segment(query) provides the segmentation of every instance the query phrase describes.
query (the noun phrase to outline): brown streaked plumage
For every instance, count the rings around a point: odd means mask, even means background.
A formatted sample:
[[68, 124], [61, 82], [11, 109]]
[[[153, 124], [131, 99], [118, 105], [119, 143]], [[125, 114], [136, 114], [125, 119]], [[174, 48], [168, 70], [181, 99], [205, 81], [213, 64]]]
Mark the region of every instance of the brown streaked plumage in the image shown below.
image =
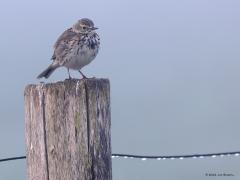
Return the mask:
[[69, 78], [71, 78], [69, 71], [69, 69], [78, 70], [84, 78], [86, 78], [80, 70], [83, 67], [91, 62], [96, 56], [99, 50], [100, 40], [98, 34], [94, 31], [97, 29], [94, 24], [90, 19], [84, 18], [79, 20], [70, 28], [63, 32], [63, 34], [59, 37], [54, 45], [54, 52], [52, 57], [53, 63], [36, 78], [41, 78], [43, 77], [48, 78], [56, 68], [64, 66], [68, 69]]

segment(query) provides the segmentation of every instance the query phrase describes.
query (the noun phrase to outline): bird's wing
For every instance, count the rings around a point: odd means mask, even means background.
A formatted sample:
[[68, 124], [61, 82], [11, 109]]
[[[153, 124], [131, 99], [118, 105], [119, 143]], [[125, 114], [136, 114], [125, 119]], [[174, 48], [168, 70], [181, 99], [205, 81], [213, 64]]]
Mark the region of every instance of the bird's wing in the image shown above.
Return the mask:
[[52, 57], [53, 60], [61, 62], [66, 54], [72, 46], [72, 41], [76, 39], [76, 41], [78, 37], [77, 33], [73, 32], [72, 29], [73, 28], [70, 28], [62, 33], [61, 35], [57, 40], [54, 45], [54, 53]]
[[72, 28], [70, 28], [68, 29], [61, 34], [55, 43], [54, 46], [55, 49], [62, 43], [65, 41], [67, 41], [76, 35], [76, 33], [72, 31]]

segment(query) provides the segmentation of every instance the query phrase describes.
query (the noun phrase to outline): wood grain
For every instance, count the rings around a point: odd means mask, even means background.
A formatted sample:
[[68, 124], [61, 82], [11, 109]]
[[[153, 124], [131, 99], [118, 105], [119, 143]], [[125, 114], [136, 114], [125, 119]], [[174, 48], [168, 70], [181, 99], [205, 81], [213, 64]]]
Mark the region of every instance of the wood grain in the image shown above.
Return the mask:
[[111, 135], [110, 130], [111, 124], [110, 101], [110, 85], [108, 80], [104, 79], [85, 79], [83, 80], [67, 80], [60, 82], [50, 84], [28, 85], [25, 89], [25, 110], [26, 132], [27, 158], [27, 174], [28, 180], [112, 180], [111, 157]]

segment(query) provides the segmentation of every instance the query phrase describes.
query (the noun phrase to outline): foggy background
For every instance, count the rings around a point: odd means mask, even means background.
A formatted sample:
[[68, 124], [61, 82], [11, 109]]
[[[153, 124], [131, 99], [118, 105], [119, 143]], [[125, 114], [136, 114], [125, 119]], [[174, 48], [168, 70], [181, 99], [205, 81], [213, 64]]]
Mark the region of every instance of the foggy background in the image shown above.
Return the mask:
[[[40, 83], [35, 77], [49, 65], [53, 50], [53, 45], [59, 35], [79, 19], [83, 17], [91, 18], [99, 28], [98, 32], [101, 38], [101, 50], [95, 60], [82, 71], [89, 77], [109, 78], [111, 83], [112, 133], [112, 152], [145, 155], [175, 155], [201, 153], [208, 153], [240, 150], [239, 131], [240, 121], [240, 60], [240, 1], [234, 0], [148, 0], [143, 1], [135, 0], [69, 1], [52, 0], [52, 1], [9, 0], [0, 2], [0, 60], [1, 64], [0, 77], [0, 123], [0, 158], [25, 155], [23, 90], [28, 83]], [[224, 157], [218, 158], [156, 161], [151, 159], [147, 161], [124, 159], [113, 159], [113, 180], [155, 180], [160, 179], [175, 180], [210, 179], [204, 173], [232, 173], [234, 177], [219, 177], [223, 179], [239, 179], [240, 173], [240, 157]], [[0, 163], [0, 180], [26, 180], [26, 160], [19, 160]], [[66, 69], [62, 68], [57, 70], [46, 82], [53, 82], [63, 80], [68, 77]], [[70, 72], [75, 77], [81, 77], [78, 73]]]

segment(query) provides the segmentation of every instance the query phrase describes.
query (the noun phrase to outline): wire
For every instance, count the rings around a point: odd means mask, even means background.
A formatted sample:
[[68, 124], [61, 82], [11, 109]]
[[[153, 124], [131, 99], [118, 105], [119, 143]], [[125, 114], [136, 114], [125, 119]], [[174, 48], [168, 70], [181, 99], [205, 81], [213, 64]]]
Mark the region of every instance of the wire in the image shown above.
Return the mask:
[[[240, 151], [235, 151], [233, 152], [229, 152], [215, 153], [197, 154], [185, 155], [181, 155], [163, 156], [145, 156], [141, 155], [123, 154], [112, 154], [112, 158], [121, 158], [128, 159], [126, 158], [135, 159], [133, 158], [138, 159], [145, 160], [152, 159], [159, 160], [172, 159], [170, 160], [178, 159], [183, 160], [181, 159], [191, 158], [195, 159], [198, 158], [203, 159], [201, 158], [209, 157], [214, 158], [218, 157], [233, 156], [240, 156]], [[25, 156], [20, 156], [18, 157], [14, 157], [2, 159], [0, 159], [0, 162], [15, 160], [24, 159], [27, 157]]]
[[25, 156], [20, 156], [18, 157], [14, 157], [2, 159], [0, 159], [0, 162], [7, 161], [15, 160], [24, 159], [27, 157]]
[[144, 156], [140, 155], [122, 154], [112, 154], [112, 158], [125, 158], [125, 159], [129, 158], [133, 159], [134, 158], [143, 160], [152, 159], [160, 160], [171, 159], [182, 159], [180, 160], [187, 158], [194, 158], [192, 159], [201, 158], [210, 157], [212, 158], [228, 156], [240, 156], [240, 151], [233, 151], [235, 152], [231, 152], [213, 153], [200, 154], [182, 155], [164, 156]]

